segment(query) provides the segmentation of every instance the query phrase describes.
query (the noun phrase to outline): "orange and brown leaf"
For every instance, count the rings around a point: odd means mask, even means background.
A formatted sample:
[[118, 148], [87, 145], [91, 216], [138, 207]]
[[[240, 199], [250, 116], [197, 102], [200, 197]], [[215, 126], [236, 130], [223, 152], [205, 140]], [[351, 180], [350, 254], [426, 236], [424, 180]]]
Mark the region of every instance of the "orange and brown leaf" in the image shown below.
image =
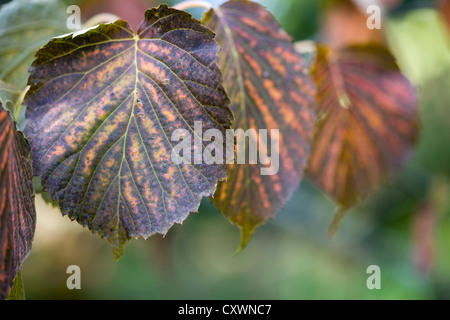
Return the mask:
[[[445, 20], [447, 27], [448, 28], [450, 28], [450, 0], [439, 0], [437, 4], [439, 12], [442, 14]], [[450, 29], [446, 29], [448, 30]]]
[[344, 48], [350, 45], [368, 43], [377, 43], [381, 45], [385, 42], [384, 37], [384, 32], [380, 29], [368, 29], [367, 24], [369, 16], [366, 12], [368, 5], [364, 3], [357, 5], [355, 0], [328, 0], [324, 2], [325, 6], [323, 11], [321, 32], [324, 41], [330, 46], [334, 48]]
[[[305, 68], [302, 58], [295, 50], [290, 37], [280, 26], [273, 16], [261, 5], [248, 1], [229, 1], [218, 8], [209, 11], [202, 21], [216, 33], [216, 38], [222, 48], [219, 58], [219, 65], [224, 75], [224, 86], [230, 97], [231, 102], [230, 106], [235, 115], [234, 129], [256, 129], [267, 129], [270, 134], [272, 129], [279, 130], [279, 150], [272, 145], [272, 157], [279, 157], [279, 172], [272, 175], [261, 175], [261, 168], [266, 167], [262, 164], [235, 164], [231, 166], [231, 171], [228, 181], [219, 183], [213, 202], [222, 213], [242, 229], [241, 249], [249, 239], [255, 228], [274, 216], [287, 201], [299, 184], [308, 156], [313, 135], [314, 119], [313, 112], [315, 89], [312, 79], [304, 72]], [[245, 150], [248, 155], [248, 143]]]
[[419, 133], [418, 99], [416, 90], [400, 72], [392, 55], [380, 45], [361, 45], [333, 51], [321, 46], [318, 47], [316, 63], [312, 71], [318, 90], [318, 102], [317, 109], [318, 119], [312, 152], [306, 174], [320, 187], [340, 204], [343, 210], [348, 208], [377, 189], [381, 183], [392, 177], [408, 160]]
[[171, 158], [173, 146], [178, 143], [171, 140], [172, 133], [179, 128], [188, 131], [194, 140], [194, 121], [202, 121], [204, 130], [215, 128], [223, 133], [231, 126], [232, 114], [228, 107], [229, 100], [222, 86], [222, 76], [216, 62], [219, 49], [212, 32], [186, 13], [162, 5], [156, 9], [147, 10], [136, 36], [125, 21], [121, 20], [89, 30], [79, 35], [53, 39], [39, 51], [31, 68], [30, 85], [26, 98], [28, 124], [26, 130], [33, 152], [33, 164], [37, 175], [41, 176], [44, 190], [49, 192], [52, 200], [58, 201], [63, 213], [112, 243], [116, 259], [120, 257], [125, 241], [131, 238], [146, 237], [156, 233], [165, 234], [174, 223], [181, 223], [191, 211], [197, 211], [202, 197], [213, 195], [218, 181], [227, 177], [226, 165], [176, 164]]
[[30, 148], [27, 142], [21, 133], [16, 130], [15, 124], [12, 120], [8, 112], [0, 105], [0, 299], [6, 299], [13, 285], [13, 281], [27, 256], [30, 251], [35, 229], [36, 217], [34, 203], [34, 193], [32, 179], [32, 171], [30, 155]]

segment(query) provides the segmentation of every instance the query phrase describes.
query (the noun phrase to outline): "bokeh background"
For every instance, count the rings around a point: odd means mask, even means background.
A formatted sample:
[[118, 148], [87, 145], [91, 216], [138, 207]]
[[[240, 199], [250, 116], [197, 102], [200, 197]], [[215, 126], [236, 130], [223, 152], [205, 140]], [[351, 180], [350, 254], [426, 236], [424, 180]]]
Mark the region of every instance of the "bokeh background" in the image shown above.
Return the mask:
[[[22, 268], [27, 299], [450, 299], [450, 38], [449, 33], [450, 1], [352, 1], [364, 9], [369, 4], [381, 4], [384, 9], [381, 31], [370, 31], [365, 26], [368, 15], [349, 0], [265, 0], [260, 2], [270, 10], [295, 40], [311, 40], [324, 42], [336, 47], [369, 41], [383, 42], [393, 51], [402, 70], [419, 89], [421, 100], [422, 135], [412, 159], [396, 179], [348, 213], [334, 241], [328, 241], [327, 231], [337, 206], [305, 179], [285, 207], [276, 217], [258, 230], [246, 248], [238, 255], [234, 254], [240, 242], [239, 230], [214, 208], [208, 199], [204, 199], [198, 213], [192, 213], [183, 225], [175, 225], [165, 237], [154, 236], [149, 239], [129, 242], [121, 260], [115, 263], [109, 244], [61, 215], [59, 210], [37, 196], [37, 229], [32, 252]], [[100, 12], [113, 12], [137, 27], [146, 8], [156, 6], [161, 2], [146, 0], [99, 0], [69, 1], [64, 3], [80, 5], [83, 21]], [[374, 264], [381, 267], [381, 290], [368, 291], [366, 268]], [[66, 285], [68, 265], [78, 265], [81, 269], [81, 290], [68, 290]], [[203, 10], [189, 10], [199, 19]]]

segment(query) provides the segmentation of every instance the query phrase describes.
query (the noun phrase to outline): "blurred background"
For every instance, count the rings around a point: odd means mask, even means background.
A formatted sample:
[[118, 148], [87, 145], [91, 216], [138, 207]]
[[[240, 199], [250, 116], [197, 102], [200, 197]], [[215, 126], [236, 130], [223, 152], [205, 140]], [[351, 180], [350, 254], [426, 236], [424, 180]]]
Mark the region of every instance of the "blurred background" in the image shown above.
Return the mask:
[[[265, 0], [260, 2], [270, 10], [295, 40], [311, 40], [324, 42], [336, 47], [371, 41], [385, 43], [394, 53], [402, 70], [418, 88], [421, 98], [422, 135], [413, 158], [396, 179], [348, 213], [334, 241], [328, 241], [327, 231], [336, 208], [335, 204], [307, 181], [303, 181], [287, 205], [276, 217], [258, 230], [246, 248], [239, 255], [233, 255], [240, 242], [239, 230], [233, 226], [214, 207], [208, 198], [204, 200], [198, 213], [192, 213], [182, 226], [174, 225], [165, 238], [154, 236], [147, 240], [130, 241], [121, 260], [115, 263], [109, 244], [61, 216], [60, 212], [37, 196], [37, 229], [32, 252], [22, 268], [27, 299], [450, 299], [450, 135], [450, 39], [449, 35], [450, 1], [401, 1]], [[80, 5], [83, 21], [100, 12], [111, 12], [127, 20], [136, 28], [146, 8], [156, 6], [162, 2], [146, 0], [88, 0], [64, 2]], [[366, 25], [367, 15], [364, 10], [370, 4], [379, 4], [383, 9], [382, 30], [367, 30]], [[69, 265], [78, 265], [81, 269], [81, 290], [68, 291], [66, 270]], [[367, 267], [374, 264], [381, 267], [381, 290], [367, 290]], [[203, 10], [189, 10], [199, 19]]]

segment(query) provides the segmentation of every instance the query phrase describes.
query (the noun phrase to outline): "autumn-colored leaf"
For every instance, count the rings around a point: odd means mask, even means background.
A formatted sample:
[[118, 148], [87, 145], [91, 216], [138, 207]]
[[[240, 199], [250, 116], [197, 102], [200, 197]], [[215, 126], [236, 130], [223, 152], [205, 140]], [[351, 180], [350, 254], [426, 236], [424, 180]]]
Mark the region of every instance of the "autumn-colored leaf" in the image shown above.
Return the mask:
[[440, 12], [443, 16], [447, 25], [447, 27], [450, 27], [450, 0], [440, 0], [437, 4], [438, 8]]
[[66, 26], [66, 21], [67, 17], [65, 8], [61, 5], [59, 1], [51, 0], [14, 0], [1, 7], [0, 14], [0, 79], [15, 86], [19, 90], [25, 89], [28, 77], [28, 70], [34, 58], [35, 52], [52, 37], [60, 35], [69, 32]]
[[27, 142], [21, 133], [16, 130], [15, 124], [8, 113], [0, 104], [0, 245], [0, 299], [6, 299], [13, 285], [13, 281], [27, 256], [30, 251], [35, 229], [35, 220], [34, 193], [32, 179], [32, 174], [31, 161], [29, 157], [30, 148]]
[[232, 115], [228, 107], [229, 100], [222, 86], [222, 76], [216, 63], [219, 47], [214, 38], [214, 34], [187, 13], [162, 5], [156, 9], [147, 10], [136, 36], [125, 21], [121, 20], [94, 28], [79, 34], [53, 39], [39, 51], [31, 68], [30, 85], [26, 98], [28, 124], [26, 130], [33, 152], [33, 162], [36, 174], [42, 176], [42, 188], [48, 192], [53, 200], [58, 201], [63, 213], [112, 243], [116, 259], [121, 256], [126, 239], [142, 237], [146, 238], [155, 233], [165, 234], [174, 223], [181, 223], [191, 211], [197, 210], [202, 197], [213, 195], [218, 180], [226, 179], [226, 166], [222, 164], [177, 164], [171, 159], [173, 144], [171, 135], [178, 129], [184, 129], [191, 133], [191, 143], [195, 146], [194, 121], [201, 121], [205, 130], [215, 128], [225, 135], [225, 129], [231, 125]]
[[400, 73], [393, 56], [384, 48], [378, 45], [361, 45], [348, 47], [337, 51], [332, 51], [322, 46], [318, 47], [316, 63], [312, 71], [318, 90], [318, 101], [317, 112], [319, 117], [312, 152], [306, 174], [319, 186], [339, 203], [343, 211], [367, 196], [405, 164], [411, 153], [419, 132], [418, 99], [416, 91], [407, 79]]
[[[367, 26], [368, 21], [372, 21], [371, 14], [365, 13], [370, 4], [362, 1], [344, 0], [325, 0], [321, 27], [322, 39], [329, 45], [334, 48], [344, 48], [350, 45], [366, 43], [373, 43], [384, 44], [384, 34], [382, 29], [369, 29]], [[381, 21], [384, 25], [384, 14]], [[379, 8], [384, 6], [379, 3]]]
[[[241, 248], [245, 245], [256, 227], [275, 215], [287, 201], [300, 182], [307, 159], [313, 135], [314, 119], [313, 110], [315, 91], [312, 79], [304, 72], [305, 68], [302, 58], [295, 50], [290, 37], [279, 25], [272, 15], [261, 5], [248, 1], [229, 1], [218, 8], [208, 11], [203, 20], [206, 25], [216, 32], [216, 37], [222, 48], [219, 58], [219, 64], [224, 76], [224, 86], [230, 96], [232, 110], [235, 114], [234, 129], [254, 130], [267, 129], [272, 139], [272, 159], [279, 159], [279, 170], [273, 174], [261, 175], [261, 168], [269, 166], [260, 162], [256, 164], [234, 164], [227, 182], [219, 183], [213, 202], [231, 221], [242, 228]], [[262, 151], [261, 145], [265, 146], [260, 137], [258, 151]], [[279, 139], [275, 136], [272, 130], [279, 130]], [[245, 151], [248, 155], [249, 147], [248, 143], [245, 149], [237, 152]], [[257, 137], [249, 137], [254, 142]]]

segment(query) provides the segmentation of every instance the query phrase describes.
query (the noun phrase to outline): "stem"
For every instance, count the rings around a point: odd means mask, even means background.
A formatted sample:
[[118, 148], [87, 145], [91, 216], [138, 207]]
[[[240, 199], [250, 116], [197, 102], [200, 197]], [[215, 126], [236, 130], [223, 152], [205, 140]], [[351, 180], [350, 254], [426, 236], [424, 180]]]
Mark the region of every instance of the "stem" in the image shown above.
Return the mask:
[[185, 10], [191, 8], [203, 8], [206, 10], [210, 10], [212, 7], [211, 3], [210, 3], [207, 1], [199, 1], [191, 0], [193, 1], [187, 0], [189, 1], [184, 1], [175, 5], [176, 6], [172, 7], [178, 10]]
[[84, 28], [88, 28], [91, 27], [104, 23], [106, 23], [118, 20], [121, 18], [111, 13], [100, 13], [102, 14], [98, 14], [92, 17], [84, 24]]

